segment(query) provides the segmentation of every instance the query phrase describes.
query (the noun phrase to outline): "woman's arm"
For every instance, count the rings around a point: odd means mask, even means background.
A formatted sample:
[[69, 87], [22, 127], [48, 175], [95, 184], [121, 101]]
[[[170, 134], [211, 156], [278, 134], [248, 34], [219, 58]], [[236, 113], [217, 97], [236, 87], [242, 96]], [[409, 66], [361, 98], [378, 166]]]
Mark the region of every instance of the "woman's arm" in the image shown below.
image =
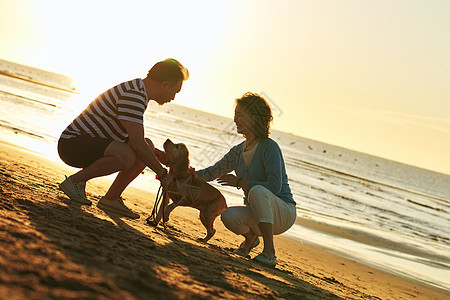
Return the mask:
[[255, 181], [251, 180], [247, 182], [245, 180], [241, 183], [248, 189], [251, 189], [253, 186], [258, 185], [264, 186], [277, 196], [280, 193], [282, 188], [282, 179], [284, 164], [282, 157], [281, 149], [275, 142], [270, 144], [270, 146], [265, 149], [262, 158], [262, 163], [264, 167], [266, 174], [266, 181]]
[[206, 181], [211, 181], [216, 179], [223, 175], [228, 173], [234, 170], [234, 163], [236, 158], [238, 154], [237, 146], [232, 147], [228, 153], [224, 155], [225, 156], [213, 165], [207, 168], [197, 171], [196, 172], [199, 178], [203, 179]]
[[[282, 181], [284, 164], [281, 151], [277, 143], [273, 142], [266, 147], [259, 159], [262, 160], [261, 164], [254, 164], [257, 165], [262, 165], [261, 170], [255, 170], [258, 172], [265, 172], [265, 181], [250, 180], [230, 174], [225, 174], [219, 177], [218, 181], [221, 185], [241, 188], [245, 191], [247, 191], [256, 185], [264, 186], [277, 196], [280, 193], [282, 188]], [[252, 159], [256, 159], [256, 155], [255, 157]]]

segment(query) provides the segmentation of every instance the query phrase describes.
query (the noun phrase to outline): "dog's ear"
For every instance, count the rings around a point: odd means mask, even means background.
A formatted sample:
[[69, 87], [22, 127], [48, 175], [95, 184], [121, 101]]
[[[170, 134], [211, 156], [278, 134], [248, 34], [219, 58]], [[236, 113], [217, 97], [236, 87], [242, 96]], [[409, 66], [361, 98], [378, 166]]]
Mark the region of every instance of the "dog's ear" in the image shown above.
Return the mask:
[[188, 169], [190, 164], [189, 159], [189, 152], [187, 146], [184, 144], [180, 144], [180, 150], [182, 153], [182, 155], [180, 155], [180, 166], [184, 169], [182, 170], [186, 170]]
[[189, 157], [188, 159], [189, 154], [187, 148], [184, 144], [177, 144], [177, 147], [176, 156], [172, 158], [171, 166], [178, 172], [180, 172], [184, 173], [189, 167]]

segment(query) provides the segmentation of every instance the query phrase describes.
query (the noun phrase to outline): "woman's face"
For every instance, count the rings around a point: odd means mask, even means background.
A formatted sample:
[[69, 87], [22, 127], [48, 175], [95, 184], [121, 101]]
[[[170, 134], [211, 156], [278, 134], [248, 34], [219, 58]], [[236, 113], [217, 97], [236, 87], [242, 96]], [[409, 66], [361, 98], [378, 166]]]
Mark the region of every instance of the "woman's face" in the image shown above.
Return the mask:
[[248, 134], [254, 135], [254, 121], [250, 115], [251, 114], [248, 114], [246, 110], [238, 104], [235, 109], [234, 121], [236, 125], [237, 129], [237, 132], [246, 136], [250, 135]]

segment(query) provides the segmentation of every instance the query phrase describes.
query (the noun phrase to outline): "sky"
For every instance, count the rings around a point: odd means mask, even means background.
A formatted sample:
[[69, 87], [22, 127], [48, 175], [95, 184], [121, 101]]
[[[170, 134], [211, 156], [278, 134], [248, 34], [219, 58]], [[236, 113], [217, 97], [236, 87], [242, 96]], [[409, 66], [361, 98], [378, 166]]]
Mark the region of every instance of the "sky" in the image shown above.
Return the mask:
[[379, 0], [375, 1], [343, 0], [285, 0], [275, 1], [261, 0], [197, 1], [35, 0], [0, 0], [0, 58], [71, 76], [87, 103], [100, 93], [118, 83], [145, 75], [152, 64], [169, 57], [176, 58], [189, 69], [191, 76], [175, 99], [176, 103], [232, 118], [234, 100], [248, 91], [263, 93], [278, 110], [272, 128], [300, 136], [443, 173], [450, 174], [450, 0]]

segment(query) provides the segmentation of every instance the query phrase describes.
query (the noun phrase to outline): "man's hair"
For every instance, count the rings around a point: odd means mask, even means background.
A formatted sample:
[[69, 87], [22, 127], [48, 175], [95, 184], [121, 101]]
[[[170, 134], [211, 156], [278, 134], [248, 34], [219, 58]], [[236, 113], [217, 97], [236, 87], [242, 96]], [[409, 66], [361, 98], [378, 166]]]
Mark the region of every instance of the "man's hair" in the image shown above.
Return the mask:
[[235, 100], [235, 106], [240, 105], [251, 117], [254, 121], [254, 131], [256, 137], [261, 139], [269, 137], [270, 131], [270, 124], [273, 119], [272, 112], [271, 108], [268, 102], [261, 96], [255, 93], [247, 92], [242, 97]]
[[171, 85], [173, 85], [180, 81], [186, 81], [189, 77], [189, 73], [188, 69], [183, 66], [180, 62], [173, 58], [169, 58], [155, 64], [148, 72], [147, 77], [150, 79], [160, 82], [169, 81]]

